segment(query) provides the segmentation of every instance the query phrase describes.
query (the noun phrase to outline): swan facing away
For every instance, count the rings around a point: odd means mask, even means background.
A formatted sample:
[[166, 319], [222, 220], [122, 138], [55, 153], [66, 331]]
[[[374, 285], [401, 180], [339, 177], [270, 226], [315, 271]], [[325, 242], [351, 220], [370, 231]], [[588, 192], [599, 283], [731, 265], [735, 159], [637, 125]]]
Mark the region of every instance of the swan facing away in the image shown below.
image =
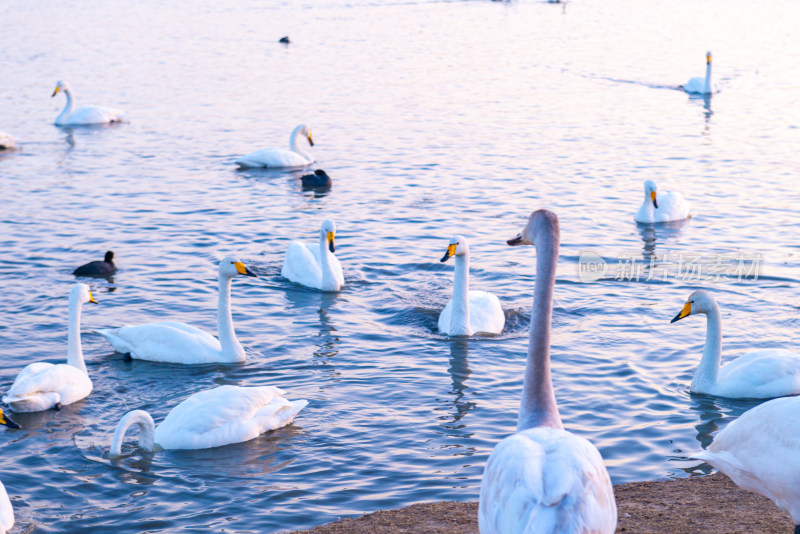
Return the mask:
[[4, 132], [0, 132], [0, 150], [11, 149], [16, 145], [16, 140], [13, 136], [9, 134]]
[[238, 275], [256, 277], [238, 258], [227, 256], [221, 260], [218, 269], [218, 278], [219, 282], [217, 315], [219, 340], [205, 331], [185, 323], [170, 321], [156, 322], [97, 331], [120, 353], [129, 354], [131, 358], [153, 361], [186, 364], [225, 363], [245, 362], [245, 353], [235, 334], [231, 313], [230, 294], [232, 278]]
[[707, 462], [730, 477], [735, 483], [744, 489], [758, 493], [772, 500], [780, 509], [789, 514], [795, 527], [794, 532], [800, 533], [800, 454], [800, 397], [787, 397], [767, 401], [747, 411], [720, 432], [706, 450], [691, 456]]
[[139, 427], [139, 447], [149, 451], [172, 449], [201, 449], [248, 441], [265, 432], [291, 424], [294, 418], [307, 404], [306, 400], [288, 401], [281, 390], [273, 386], [245, 387], [226, 385], [193, 394], [171, 410], [163, 421], [156, 427], [151, 416], [143, 410], [134, 410], [123, 416], [115, 430], [110, 451], [111, 456], [120, 456], [124, 436], [131, 426]]
[[344, 276], [340, 262], [334, 254], [335, 250], [334, 240], [336, 227], [332, 220], [326, 219], [322, 224], [319, 236], [318, 244], [305, 244], [298, 241], [292, 241], [287, 250], [281, 272], [282, 276], [296, 283], [309, 287], [332, 292], [339, 291], [344, 284]]
[[690, 391], [730, 398], [759, 398], [763, 399], [800, 394], [800, 354], [782, 349], [761, 349], [750, 352], [720, 367], [722, 338], [719, 306], [713, 296], [704, 290], [697, 290], [691, 294], [680, 312], [672, 319], [673, 323], [692, 314], [704, 314], [707, 318], [707, 329], [706, 340], [701, 360], [691, 384]]
[[37, 362], [27, 365], [17, 376], [7, 394], [3, 396], [3, 401], [17, 412], [36, 412], [68, 405], [87, 397], [92, 391], [93, 385], [87, 373], [81, 346], [80, 327], [81, 310], [84, 303], [96, 303], [88, 286], [78, 282], [72, 287], [69, 297], [68, 341], [67, 364], [54, 364], [46, 362]]
[[73, 275], [77, 276], [94, 277], [108, 277], [112, 275], [116, 272], [116, 267], [113, 261], [114, 255], [113, 251], [107, 251], [103, 260], [92, 261], [77, 268], [73, 271]]
[[700, 77], [693, 77], [682, 87], [686, 92], [692, 94], [700, 94], [704, 95], [712, 93], [711, 82], [711, 72], [712, 56], [710, 50], [706, 55], [706, 73], [704, 78]]
[[538, 210], [533, 213], [521, 234], [508, 241], [509, 245], [535, 245], [537, 252], [536, 278], [526, 366], [518, 421], [517, 432], [499, 442], [488, 459], [481, 484], [479, 507], [479, 526], [481, 534], [537, 534], [578, 533], [611, 534], [616, 530], [617, 512], [611, 483], [600, 453], [589, 441], [565, 430], [558, 411], [550, 371], [550, 336], [555, 278], [560, 236], [557, 216], [549, 210]]
[[309, 165], [315, 161], [313, 156], [308, 152], [298, 146], [298, 139], [302, 137], [306, 139], [310, 146], [314, 146], [312, 135], [310, 128], [304, 124], [295, 127], [290, 136], [290, 150], [278, 149], [265, 149], [257, 150], [239, 158], [236, 162], [241, 168], [284, 168], [303, 167]]
[[690, 205], [679, 192], [674, 192], [658, 193], [657, 186], [653, 180], [646, 180], [644, 184], [645, 197], [641, 206], [634, 216], [634, 220], [639, 223], [658, 223], [681, 220], [691, 217], [690, 210]]
[[455, 272], [452, 298], [441, 312], [438, 321], [438, 327], [441, 332], [451, 336], [470, 336], [476, 333], [498, 334], [502, 332], [505, 322], [505, 317], [499, 300], [494, 294], [482, 291], [469, 291], [469, 268], [470, 258], [468, 241], [461, 235], [452, 238], [443, 257], [439, 260], [444, 263], [451, 257], [455, 256]]
[[124, 121], [125, 117], [125, 113], [120, 110], [98, 106], [84, 106], [77, 109], [73, 110], [73, 99], [70, 87], [66, 82], [58, 81], [52, 96], [53, 98], [60, 92], [64, 93], [67, 99], [65, 107], [55, 120], [56, 126], [75, 126], [105, 124]]

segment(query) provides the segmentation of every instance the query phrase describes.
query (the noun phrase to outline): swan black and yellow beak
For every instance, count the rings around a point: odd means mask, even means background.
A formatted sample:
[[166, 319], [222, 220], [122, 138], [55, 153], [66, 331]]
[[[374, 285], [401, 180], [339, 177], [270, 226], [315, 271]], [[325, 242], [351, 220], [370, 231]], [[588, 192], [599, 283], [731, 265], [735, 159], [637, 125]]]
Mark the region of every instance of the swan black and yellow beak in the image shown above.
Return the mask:
[[55, 97], [59, 92], [60, 90], [60, 86], [56, 86], [55, 90], [54, 91], [51, 96], [51, 97]]
[[4, 425], [10, 428], [14, 428], [17, 429], [21, 428], [19, 424], [9, 418], [0, 410], [0, 424]]
[[657, 210], [658, 207], [657, 200], [656, 201], [657, 193], [656, 191], [651, 191], [650, 196], [654, 206]]
[[521, 245], [523, 240], [523, 237], [521, 233], [515, 237], [509, 240], [507, 240], [507, 244], [510, 246], [514, 246]]
[[712, 57], [710, 53], [708, 53], [707, 56], [707, 64], [711, 63], [711, 61]]
[[236, 267], [237, 273], [243, 275], [253, 277], [258, 277], [254, 273], [249, 270], [242, 262], [233, 262], [234, 266]]
[[334, 241], [335, 233], [333, 232], [326, 232], [326, 236], [329, 244], [329, 248], [330, 252], [334, 253], [335, 251], [335, 246]]
[[310, 145], [311, 147], [312, 145], [313, 148], [314, 144], [311, 132], [309, 133], [307, 138]]
[[99, 303], [95, 300], [91, 291], [89, 291], [89, 302], [92, 303], [96, 304]]
[[673, 323], [690, 315], [691, 313], [691, 308], [693, 301], [687, 301], [681, 311], [670, 321]]
[[454, 255], [457, 247], [457, 243], [452, 243], [454, 244], [449, 244], [446, 251], [444, 255], [440, 260], [440, 262], [445, 262], [451, 257]]

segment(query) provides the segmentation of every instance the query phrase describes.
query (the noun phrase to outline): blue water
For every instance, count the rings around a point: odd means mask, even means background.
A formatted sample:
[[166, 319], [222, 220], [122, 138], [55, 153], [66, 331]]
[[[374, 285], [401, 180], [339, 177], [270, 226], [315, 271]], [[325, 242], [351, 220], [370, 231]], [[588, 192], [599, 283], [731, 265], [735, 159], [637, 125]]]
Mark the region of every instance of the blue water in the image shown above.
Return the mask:
[[[0, 129], [19, 138], [19, 149], [0, 155], [0, 389], [6, 390], [25, 363], [65, 358], [67, 297], [74, 268], [113, 249], [120, 269], [112, 280], [90, 280], [99, 304], [83, 310], [83, 348], [95, 389], [89, 398], [56, 412], [15, 415], [23, 430], [1, 430], [0, 476], [12, 499], [19, 532], [271, 532], [320, 524], [348, 515], [424, 501], [477, 499], [483, 466], [493, 446], [515, 428], [534, 279], [534, 249], [506, 247], [533, 209], [547, 206], [560, 216], [562, 236], [553, 325], [553, 376], [564, 425], [598, 445], [615, 483], [703, 474], [706, 468], [686, 457], [754, 403], [688, 394], [704, 340], [706, 322], [700, 316], [669, 324], [693, 289], [712, 289], [722, 307], [725, 360], [751, 347], [794, 347], [800, 336], [797, 153], [799, 143], [797, 3], [790, 0], [634, 2], [416, 2], [193, 2], [190, 8], [161, 2], [81, 1], [0, 4]], [[130, 444], [119, 463], [107, 459], [112, 430], [127, 410], [145, 408], [159, 421], [185, 396], [220, 384], [279, 385], [290, 397], [310, 400], [293, 425], [248, 442], [206, 451], [143, 453]], [[188, 367], [124, 360], [93, 330], [169, 317], [216, 331], [216, 263], [228, 253], [238, 254], [260, 277], [233, 280], [234, 325], [249, 357], [245, 365]], [[450, 296], [453, 264], [438, 262], [456, 232], [470, 240], [472, 287], [497, 293], [507, 314], [507, 330], [495, 338], [450, 340], [436, 332], [437, 315]], [[340, 294], [322, 294], [293, 285], [279, 276], [283, 255], [290, 239], [314, 240], [324, 217], [337, 221], [337, 251], [348, 283]], [[302, 192], [297, 172], [236, 171], [235, 158], [257, 148], [287, 145], [289, 131], [301, 121], [313, 127], [317, 162], [335, 182], [328, 193]], [[757, 276], [701, 280], [672, 266], [666, 275], [616, 280], [613, 274], [627, 263], [640, 265], [699, 256], [706, 267], [723, 258], [762, 258]], [[69, 81], [78, 102], [126, 109], [129, 124], [66, 131], [52, 125], [65, 100], [49, 97], [58, 79]], [[632, 222], [647, 178], [690, 199], [695, 216], [686, 223], [647, 229]], [[701, 74], [710, 48], [719, 92], [708, 101], [690, 98], [675, 87]], [[587, 250], [607, 260], [612, 272], [604, 279], [585, 283], [578, 275], [579, 259]]]

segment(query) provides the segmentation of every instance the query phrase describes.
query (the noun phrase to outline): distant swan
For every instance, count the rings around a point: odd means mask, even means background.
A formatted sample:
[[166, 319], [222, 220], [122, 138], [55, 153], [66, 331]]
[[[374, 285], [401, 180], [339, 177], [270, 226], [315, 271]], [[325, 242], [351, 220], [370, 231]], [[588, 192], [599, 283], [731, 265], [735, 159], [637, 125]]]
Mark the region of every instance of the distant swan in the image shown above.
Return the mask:
[[156, 322], [97, 331], [111, 343], [116, 351], [127, 354], [132, 358], [152, 361], [187, 364], [224, 363], [245, 362], [245, 353], [237, 338], [233, 326], [230, 301], [231, 280], [234, 276], [241, 275], [256, 277], [247, 267], [236, 258], [228, 256], [221, 260], [218, 270], [219, 289], [218, 294], [218, 330], [219, 340], [205, 331], [184, 323], [170, 321]]
[[479, 526], [481, 534], [537, 534], [576, 533], [612, 534], [616, 529], [617, 513], [611, 482], [600, 453], [589, 441], [564, 430], [557, 406], [550, 371], [550, 334], [555, 280], [559, 243], [559, 227], [556, 215], [546, 210], [538, 210], [533, 213], [521, 234], [508, 241], [509, 245], [535, 245], [537, 252], [536, 278], [527, 358], [517, 432], [499, 442], [488, 459], [481, 484], [479, 504]]
[[453, 296], [440, 314], [438, 321], [439, 331], [451, 336], [470, 336], [476, 333], [498, 334], [502, 332], [505, 322], [505, 317], [499, 300], [494, 294], [482, 291], [469, 291], [469, 270], [470, 258], [468, 241], [462, 236], [454, 236], [451, 240], [444, 255], [440, 261], [445, 263], [450, 257], [455, 256], [455, 269], [453, 289]]
[[690, 205], [679, 192], [658, 193], [656, 183], [652, 180], [646, 180], [644, 184], [645, 197], [641, 206], [634, 216], [635, 221], [641, 223], [657, 223], [682, 220], [690, 217]]
[[248, 441], [265, 432], [288, 425], [307, 404], [306, 400], [290, 401], [283, 397], [284, 391], [272, 386], [244, 387], [226, 385], [193, 394], [172, 409], [159, 425], [155, 426], [152, 417], [144, 410], [134, 410], [123, 416], [115, 430], [110, 450], [110, 456], [119, 456], [125, 434], [131, 426], [139, 427], [139, 447], [148, 451], [175, 449], [203, 449]]
[[758, 493], [771, 499], [780, 509], [789, 514], [795, 527], [794, 532], [800, 534], [800, 453], [800, 397], [787, 397], [768, 401], [749, 410], [733, 421], [719, 433], [706, 450], [691, 456], [707, 462], [730, 477], [735, 483], [744, 489]]
[[800, 354], [781, 349], [762, 349], [753, 351], [739, 357], [720, 368], [722, 336], [720, 311], [717, 303], [713, 296], [703, 290], [697, 290], [690, 295], [682, 310], [670, 322], [675, 322], [692, 314], [703, 314], [707, 316], [707, 328], [706, 341], [700, 363], [691, 384], [690, 391], [730, 398], [770, 398], [800, 394]]
[[296, 283], [325, 291], [339, 291], [344, 284], [344, 276], [340, 262], [334, 254], [335, 250], [335, 223], [328, 218], [322, 224], [317, 244], [307, 244], [297, 241], [292, 241], [287, 250], [281, 272], [282, 276]]
[[102, 261], [99, 260], [90, 262], [79, 267], [73, 271], [73, 275], [77, 276], [96, 277], [107, 277], [113, 275], [116, 271], [116, 267], [113, 261], [114, 254], [113, 251], [107, 251]]
[[98, 124], [104, 124], [123, 121], [125, 117], [125, 113], [120, 110], [98, 106], [87, 106], [81, 107], [73, 111], [73, 99], [70, 87], [66, 82], [59, 81], [52, 95], [54, 98], [61, 90], [65, 94], [67, 101], [64, 109], [55, 120], [56, 126], [76, 126]]
[[0, 150], [9, 149], [13, 148], [16, 144], [16, 139], [9, 134], [4, 132], [0, 132]]
[[284, 168], [303, 167], [309, 165], [314, 162], [314, 157], [308, 152], [297, 146], [298, 138], [303, 137], [307, 140], [310, 146], [314, 146], [311, 130], [306, 125], [302, 124], [295, 127], [290, 136], [290, 150], [278, 149], [265, 149], [257, 150], [239, 158], [236, 162], [241, 168]]
[[699, 77], [693, 77], [682, 87], [686, 92], [692, 94], [712, 94], [711, 81], [711, 70], [712, 58], [710, 50], [706, 55], [706, 71], [705, 78]]
[[68, 346], [66, 364], [54, 364], [46, 362], [37, 362], [29, 364], [19, 373], [7, 394], [3, 396], [3, 401], [17, 412], [36, 412], [68, 405], [87, 397], [91, 392], [93, 387], [85, 365], [81, 345], [80, 326], [81, 310], [84, 303], [96, 303], [88, 286], [78, 282], [71, 289], [69, 299]]

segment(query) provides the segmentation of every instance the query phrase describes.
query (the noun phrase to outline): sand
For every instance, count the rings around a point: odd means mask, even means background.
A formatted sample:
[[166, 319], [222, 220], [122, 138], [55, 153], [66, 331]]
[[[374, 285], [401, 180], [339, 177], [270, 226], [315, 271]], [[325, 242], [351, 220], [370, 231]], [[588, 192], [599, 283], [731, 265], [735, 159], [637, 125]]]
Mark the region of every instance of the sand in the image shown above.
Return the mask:
[[[619, 516], [617, 532], [638, 533], [769, 534], [789, 534], [795, 531], [788, 515], [778, 509], [769, 499], [740, 489], [725, 475], [718, 473], [710, 476], [663, 481], [630, 483], [614, 486]], [[354, 518], [347, 518], [306, 531], [296, 531], [291, 534], [409, 534], [416, 533], [443, 534], [478, 534], [477, 502], [436, 502], [416, 504], [401, 509], [381, 511]]]

